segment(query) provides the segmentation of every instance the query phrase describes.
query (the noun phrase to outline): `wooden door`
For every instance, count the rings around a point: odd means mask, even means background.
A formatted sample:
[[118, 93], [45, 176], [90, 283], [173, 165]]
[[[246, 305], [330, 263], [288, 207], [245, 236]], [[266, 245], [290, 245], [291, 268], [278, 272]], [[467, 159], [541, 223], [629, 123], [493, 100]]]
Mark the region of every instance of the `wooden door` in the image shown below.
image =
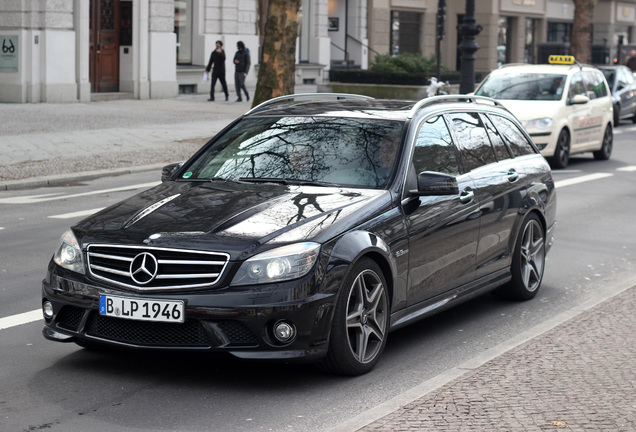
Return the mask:
[[90, 0], [90, 79], [92, 92], [117, 92], [119, 88], [119, 0]]

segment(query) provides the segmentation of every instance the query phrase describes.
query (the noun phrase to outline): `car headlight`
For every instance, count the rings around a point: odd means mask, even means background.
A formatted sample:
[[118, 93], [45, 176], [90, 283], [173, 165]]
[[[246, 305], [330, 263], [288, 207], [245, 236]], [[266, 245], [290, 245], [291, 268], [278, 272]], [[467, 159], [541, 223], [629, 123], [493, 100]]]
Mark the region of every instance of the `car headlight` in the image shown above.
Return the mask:
[[85, 274], [84, 264], [81, 250], [77, 241], [72, 231], [68, 230], [61, 236], [58, 248], [54, 256], [54, 262], [60, 266], [67, 269], [78, 273]]
[[535, 119], [527, 121], [525, 125], [524, 125], [526, 129], [548, 129], [552, 126], [553, 120], [550, 118], [538, 118], [540, 119]]
[[312, 242], [304, 242], [290, 245], [274, 249], [257, 255], [245, 261], [239, 269], [232, 282], [232, 285], [247, 285], [269, 283], [289, 280], [301, 277], [305, 275], [311, 270], [317, 259], [320, 245]]

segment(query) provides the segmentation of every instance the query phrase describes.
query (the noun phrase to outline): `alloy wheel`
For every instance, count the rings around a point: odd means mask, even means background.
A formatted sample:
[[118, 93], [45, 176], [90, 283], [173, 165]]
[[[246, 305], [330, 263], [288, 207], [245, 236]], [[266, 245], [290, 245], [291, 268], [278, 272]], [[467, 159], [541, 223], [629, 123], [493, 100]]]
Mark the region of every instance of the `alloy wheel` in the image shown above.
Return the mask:
[[545, 261], [545, 254], [543, 230], [538, 221], [534, 219], [530, 219], [525, 228], [523, 234], [520, 251], [521, 277], [523, 283], [527, 291], [532, 292], [538, 289], [542, 279]]
[[363, 270], [356, 278], [350, 291], [347, 305], [346, 326], [347, 338], [351, 352], [359, 363], [368, 363], [374, 360], [383, 347], [383, 342], [386, 336], [386, 332], [388, 316], [388, 302], [385, 287], [376, 273], [370, 270]]

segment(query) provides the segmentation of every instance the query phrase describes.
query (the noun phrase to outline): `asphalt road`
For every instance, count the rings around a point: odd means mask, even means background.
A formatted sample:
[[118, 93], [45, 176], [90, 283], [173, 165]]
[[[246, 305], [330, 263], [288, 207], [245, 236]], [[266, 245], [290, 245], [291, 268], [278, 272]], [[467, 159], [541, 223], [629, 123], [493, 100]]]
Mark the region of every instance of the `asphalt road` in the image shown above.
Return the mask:
[[283, 431], [329, 431], [397, 396], [583, 302], [633, 274], [636, 261], [636, 229], [632, 222], [636, 209], [636, 126], [625, 124], [616, 128], [614, 157], [608, 162], [594, 161], [590, 155], [573, 158], [569, 170], [553, 172], [558, 190], [557, 242], [549, 254], [542, 289], [533, 301], [521, 303], [501, 301], [487, 295], [391, 334], [383, 359], [374, 371], [362, 377], [346, 378], [324, 375], [310, 366], [242, 362], [231, 358], [194, 355], [98, 353], [83, 350], [73, 344], [59, 344], [44, 340], [41, 334], [42, 323], [39, 316], [40, 284], [48, 261], [62, 232], [86, 213], [100, 209], [140, 190], [112, 190], [158, 181], [159, 172], [101, 179], [69, 187], [0, 192], [0, 431], [143, 431], [154, 430], [187, 431]]

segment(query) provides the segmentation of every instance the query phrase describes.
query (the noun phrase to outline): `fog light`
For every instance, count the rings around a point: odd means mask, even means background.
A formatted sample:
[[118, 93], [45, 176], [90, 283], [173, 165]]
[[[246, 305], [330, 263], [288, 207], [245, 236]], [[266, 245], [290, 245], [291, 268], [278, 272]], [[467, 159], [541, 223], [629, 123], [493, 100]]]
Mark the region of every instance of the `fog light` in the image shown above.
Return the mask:
[[51, 302], [49, 301], [45, 301], [42, 306], [43, 314], [45, 319], [51, 319], [53, 316], [53, 307]]
[[295, 328], [293, 324], [282, 321], [275, 323], [273, 330], [274, 330], [274, 335], [277, 340], [282, 343], [289, 343], [295, 336], [296, 332]]

